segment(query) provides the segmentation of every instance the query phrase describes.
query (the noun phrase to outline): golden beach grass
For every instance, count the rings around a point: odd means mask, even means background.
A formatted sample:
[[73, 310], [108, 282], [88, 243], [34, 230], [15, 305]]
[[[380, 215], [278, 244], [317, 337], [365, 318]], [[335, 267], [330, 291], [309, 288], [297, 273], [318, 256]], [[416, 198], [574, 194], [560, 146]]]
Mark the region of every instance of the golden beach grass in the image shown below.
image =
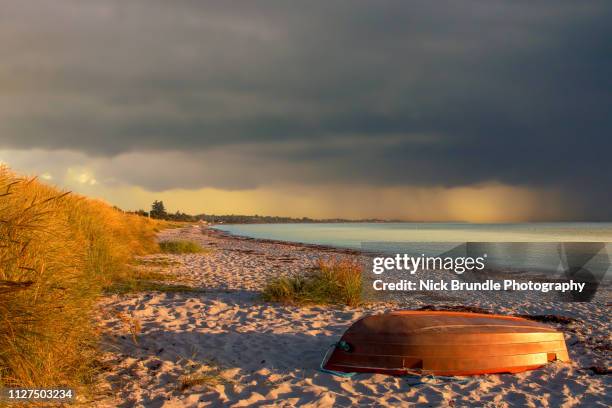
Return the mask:
[[197, 243], [192, 241], [178, 240], [170, 240], [168, 241], [161, 241], [159, 244], [161, 251], [165, 253], [176, 254], [186, 254], [199, 253], [204, 252], [203, 248]]
[[361, 301], [361, 278], [362, 266], [358, 261], [348, 258], [318, 259], [316, 266], [310, 273], [292, 277], [281, 277], [273, 279], [264, 287], [263, 296], [264, 300], [295, 304], [309, 303], [320, 304], [342, 304], [350, 306], [357, 306]]
[[161, 223], [140, 216], [123, 213], [102, 202], [61, 191], [38, 182], [35, 178], [21, 178], [4, 167], [0, 167], [0, 386], [77, 386], [91, 382], [93, 375], [92, 364], [96, 350], [96, 330], [92, 322], [92, 312], [94, 303], [104, 287], [111, 285], [116, 279], [125, 279], [129, 271], [127, 264], [133, 256], [158, 250], [155, 240], [155, 233]]

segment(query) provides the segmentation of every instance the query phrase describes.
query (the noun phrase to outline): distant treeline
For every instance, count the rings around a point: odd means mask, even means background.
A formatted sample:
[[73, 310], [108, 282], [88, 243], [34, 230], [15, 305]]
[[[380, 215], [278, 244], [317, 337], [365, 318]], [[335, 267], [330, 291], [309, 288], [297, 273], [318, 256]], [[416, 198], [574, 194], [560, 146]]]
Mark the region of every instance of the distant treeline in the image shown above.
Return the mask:
[[388, 222], [392, 220], [368, 219], [364, 219], [354, 220], [338, 218], [326, 219], [316, 219], [305, 217], [300, 218], [273, 216], [253, 215], [211, 215], [207, 214], [191, 215], [178, 211], [174, 213], [168, 213], [165, 209], [163, 201], [155, 201], [152, 205], [150, 212], [140, 210], [133, 212], [136, 214], [162, 220], [192, 222], [205, 221], [209, 223], [251, 224], [258, 223], [318, 223], [363, 222]]
[[210, 223], [228, 223], [237, 224], [260, 223], [322, 223], [361, 222], [387, 222], [387, 220], [369, 219], [352, 220], [339, 218], [327, 219], [315, 219], [306, 217], [298, 218], [274, 216], [248, 215], [201, 215], [195, 216]]

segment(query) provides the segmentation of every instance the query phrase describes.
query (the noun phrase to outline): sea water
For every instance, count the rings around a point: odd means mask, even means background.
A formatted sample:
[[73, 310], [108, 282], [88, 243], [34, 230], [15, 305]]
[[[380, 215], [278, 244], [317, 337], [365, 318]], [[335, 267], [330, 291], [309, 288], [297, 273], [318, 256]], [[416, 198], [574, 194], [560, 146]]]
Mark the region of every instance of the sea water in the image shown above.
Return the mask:
[[[456, 250], [458, 243], [484, 243], [471, 245], [470, 249], [487, 253], [489, 264], [494, 264], [498, 267], [507, 267], [517, 270], [528, 270], [533, 272], [556, 273], [568, 269], [568, 262], [577, 259], [581, 266], [585, 264], [607, 281], [611, 278], [612, 242], [612, 223], [535, 223], [501, 224], [437, 223], [345, 223], [245, 224], [217, 225], [213, 227], [235, 235], [249, 237], [365, 250], [369, 252], [393, 252], [400, 253], [409, 251], [418, 255], [422, 252], [434, 255]], [[572, 254], [561, 254], [559, 243], [573, 243], [578, 242], [602, 243], [596, 257], [580, 254], [584, 246], [565, 247], [561, 250]], [[591, 247], [587, 245], [586, 252], [591, 251]]]
[[248, 224], [216, 225], [215, 228], [237, 235], [263, 239], [268, 239], [360, 249], [363, 242], [603, 242], [612, 243], [612, 223], [540, 223], [494, 224], [444, 223], [323, 223], [293, 224]]

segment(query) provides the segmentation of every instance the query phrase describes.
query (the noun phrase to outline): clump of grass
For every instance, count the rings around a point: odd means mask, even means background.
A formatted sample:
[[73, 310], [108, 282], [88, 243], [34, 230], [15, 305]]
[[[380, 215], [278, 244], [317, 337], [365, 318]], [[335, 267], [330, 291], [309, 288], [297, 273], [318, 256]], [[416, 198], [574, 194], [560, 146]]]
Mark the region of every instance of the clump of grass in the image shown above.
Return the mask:
[[164, 258], [159, 258], [142, 258], [135, 261], [135, 264], [146, 267], [162, 267], [176, 266], [181, 265], [181, 262], [172, 259]]
[[284, 276], [272, 279], [266, 285], [262, 294], [263, 299], [267, 301], [274, 301], [284, 303], [304, 303], [309, 296], [307, 287], [308, 283], [308, 279], [301, 275], [291, 277]]
[[160, 272], [156, 270], [136, 270], [127, 278], [131, 279], [140, 280], [163, 281], [167, 281], [176, 279], [176, 275], [170, 273]]
[[168, 241], [163, 241], [159, 243], [160, 248], [164, 253], [179, 254], [184, 254], [199, 253], [204, 252], [204, 249], [198, 244], [196, 242], [183, 240], [170, 240]]
[[361, 274], [362, 268], [358, 261], [348, 258], [319, 259], [316, 267], [309, 273], [293, 277], [281, 277], [271, 280], [264, 289], [263, 294], [264, 300], [295, 304], [313, 303], [318, 304], [342, 304], [350, 306], [357, 306], [361, 300]]
[[105, 288], [105, 293], [119, 294], [134, 293], [146, 291], [173, 292], [189, 292], [200, 291], [197, 288], [179, 284], [165, 283], [176, 279], [176, 275], [170, 273], [166, 273], [153, 270], [136, 270], [131, 273], [115, 280], [112, 285]]
[[128, 279], [116, 282], [112, 285], [106, 288], [104, 292], [111, 294], [123, 294], [143, 292], [153, 291], [170, 293], [179, 292], [199, 292], [201, 289], [185, 285], [160, 282], [156, 280]]
[[195, 386], [202, 385], [215, 385], [223, 382], [218, 374], [210, 373], [204, 373], [193, 374], [187, 375], [182, 377], [180, 381], [179, 390], [184, 391]]
[[163, 223], [135, 215], [126, 214], [102, 202], [67, 193], [43, 184], [32, 178], [19, 177], [4, 167], [0, 167], [0, 386], [40, 387], [53, 386], [65, 386], [78, 387], [93, 381], [95, 373], [92, 367], [96, 353], [96, 331], [92, 324], [92, 312], [96, 300], [104, 288], [133, 273], [126, 267], [132, 257], [158, 251], [154, 229], [163, 227]]
[[187, 373], [181, 376], [178, 388], [181, 391], [185, 391], [193, 387], [201, 385], [209, 386], [213, 386], [218, 384], [229, 383], [230, 381], [221, 375], [221, 368], [214, 363], [206, 364], [189, 359], [185, 359], [187, 364]]

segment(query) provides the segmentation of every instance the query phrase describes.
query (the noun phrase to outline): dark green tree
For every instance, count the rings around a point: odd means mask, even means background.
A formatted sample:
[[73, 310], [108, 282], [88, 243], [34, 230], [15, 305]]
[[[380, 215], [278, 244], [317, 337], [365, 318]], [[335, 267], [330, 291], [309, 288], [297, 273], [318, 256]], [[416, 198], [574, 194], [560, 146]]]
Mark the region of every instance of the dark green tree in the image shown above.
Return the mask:
[[150, 213], [151, 218], [159, 219], [163, 219], [167, 218], [167, 213], [164, 206], [163, 201], [161, 201], [155, 200], [152, 205], [152, 207]]

